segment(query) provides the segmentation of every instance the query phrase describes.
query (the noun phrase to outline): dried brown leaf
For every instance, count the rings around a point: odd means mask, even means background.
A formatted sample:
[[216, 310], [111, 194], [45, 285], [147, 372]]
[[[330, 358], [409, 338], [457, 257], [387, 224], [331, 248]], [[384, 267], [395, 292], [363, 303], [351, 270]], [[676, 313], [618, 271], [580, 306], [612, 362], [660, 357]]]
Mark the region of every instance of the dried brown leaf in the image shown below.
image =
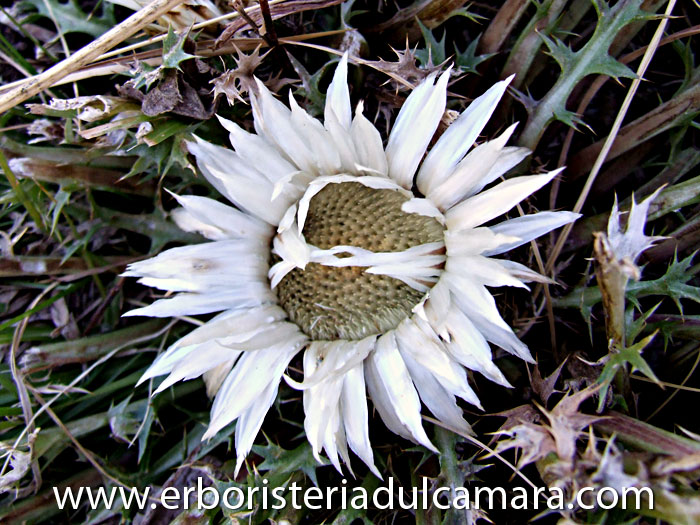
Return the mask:
[[538, 365], [535, 366], [532, 373], [531, 384], [533, 390], [538, 396], [545, 406], [552, 394], [556, 391], [555, 386], [563, 367], [566, 363], [565, 359], [557, 368], [554, 372], [545, 379], [542, 378]]

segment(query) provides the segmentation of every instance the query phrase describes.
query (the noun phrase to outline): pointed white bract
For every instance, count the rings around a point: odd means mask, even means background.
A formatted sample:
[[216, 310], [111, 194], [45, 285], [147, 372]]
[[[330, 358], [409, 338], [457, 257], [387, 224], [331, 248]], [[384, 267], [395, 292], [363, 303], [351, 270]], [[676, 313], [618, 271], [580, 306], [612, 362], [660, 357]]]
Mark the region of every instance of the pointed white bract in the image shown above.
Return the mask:
[[416, 170], [423, 157], [443, 115], [446, 103], [446, 91], [450, 70], [441, 75], [434, 86], [435, 74], [431, 75], [410, 94], [400, 111], [388, 140], [386, 154], [389, 166], [389, 175], [403, 187], [407, 189], [411, 189]]
[[[367, 393], [387, 428], [436, 452], [422, 424], [422, 404], [440, 421], [465, 433], [470, 432], [457, 399], [482, 408], [467, 379], [467, 368], [507, 388], [510, 384], [492, 360], [491, 343], [527, 361], [533, 361], [528, 350], [502, 318], [487, 287], [516, 286], [547, 279], [517, 262], [492, 258], [577, 219], [579, 214], [547, 211], [490, 224], [561, 172], [510, 178], [482, 191], [529, 155], [528, 149], [506, 146], [515, 125], [491, 142], [474, 145], [513, 77], [498, 83], [476, 99], [425, 154], [444, 112], [449, 71], [426, 78], [405, 101], [384, 149], [380, 134], [358, 105], [353, 118], [347, 80], [348, 56], [341, 58], [327, 93], [323, 124], [306, 113], [291, 96], [288, 108], [259, 81], [251, 100], [256, 133], [249, 133], [233, 122], [218, 119], [229, 132], [233, 150], [196, 140], [187, 144], [204, 176], [234, 207], [199, 196], [175, 196], [182, 207], [171, 214], [181, 228], [200, 233], [214, 242], [168, 250], [153, 258], [131, 264], [124, 275], [138, 277], [147, 286], [178, 293], [126, 314], [164, 317], [222, 312], [167, 349], [146, 372], [141, 381], [167, 375], [156, 391], [201, 375], [214, 399], [207, 439], [235, 420], [237, 467], [243, 465], [282, 380], [303, 392], [306, 434], [317, 459], [324, 453], [338, 470], [350, 465], [350, 449], [379, 477], [370, 441]], [[302, 272], [310, 264], [341, 268], [348, 266], [401, 281], [424, 296], [395, 328], [356, 340], [315, 341], [295, 325], [278, 302], [276, 287], [292, 272]], [[401, 211], [433, 218], [444, 227], [444, 238], [400, 251], [375, 252], [359, 246], [318, 247], [307, 242], [304, 232], [313, 198], [330, 184], [358, 183], [374, 190], [397, 192], [404, 200]], [[611, 222], [610, 238], [649, 240], [640, 234], [650, 199], [633, 208], [625, 235]], [[303, 379], [286, 376], [288, 365], [303, 350]], [[421, 194], [411, 192], [415, 182]]]
[[662, 186], [641, 202], [636, 203], [633, 195], [631, 208], [627, 220], [627, 224], [623, 231], [620, 224], [620, 218], [622, 214], [619, 210], [617, 200], [615, 200], [608, 223], [607, 236], [610, 248], [616, 259], [620, 260], [627, 259], [634, 263], [641, 254], [656, 242], [666, 237], [660, 236], [645, 236], [644, 230], [650, 205], [662, 190]]
[[423, 194], [427, 195], [447, 178], [452, 175], [455, 168], [472, 146], [488, 121], [513, 77], [497, 83], [484, 94], [473, 101], [469, 106], [451, 126], [443, 134], [427, 156], [417, 176], [416, 181], [419, 189]]

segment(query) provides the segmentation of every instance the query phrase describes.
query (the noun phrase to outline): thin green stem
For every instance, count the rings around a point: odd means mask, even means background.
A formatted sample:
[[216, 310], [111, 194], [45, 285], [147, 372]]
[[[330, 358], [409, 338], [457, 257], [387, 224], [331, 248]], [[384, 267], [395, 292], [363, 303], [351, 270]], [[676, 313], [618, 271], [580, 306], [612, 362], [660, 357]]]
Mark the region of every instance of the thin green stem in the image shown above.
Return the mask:
[[26, 193], [10, 168], [6, 158], [0, 149], [0, 165], [13, 191], [19, 202], [23, 205], [38, 228], [46, 232], [46, 225], [39, 211]]

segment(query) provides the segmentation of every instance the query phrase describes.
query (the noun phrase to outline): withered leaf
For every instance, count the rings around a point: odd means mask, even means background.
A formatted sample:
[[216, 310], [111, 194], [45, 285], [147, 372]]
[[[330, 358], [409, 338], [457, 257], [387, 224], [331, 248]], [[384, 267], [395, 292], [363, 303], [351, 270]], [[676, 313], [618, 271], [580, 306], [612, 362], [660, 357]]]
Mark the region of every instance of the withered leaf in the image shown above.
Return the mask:
[[402, 51], [392, 48], [397, 57], [397, 61], [386, 61], [382, 59], [375, 61], [366, 61], [366, 64], [374, 68], [383, 72], [392, 78], [392, 83], [396, 91], [404, 90], [408, 87], [395, 79], [402, 79], [411, 85], [417, 85], [431, 74], [441, 69], [442, 64], [435, 66], [428, 66], [424, 68], [417, 67], [416, 60], [415, 50], [411, 50], [407, 42], [405, 50]]
[[154, 116], [173, 111], [177, 105], [182, 103], [183, 99], [178, 86], [178, 76], [175, 71], [171, 71], [166, 74], [164, 79], [153, 89], [146, 94], [142, 103], [142, 109], [143, 113], [149, 116]]
[[499, 429], [499, 431], [503, 431], [508, 430], [520, 424], [527, 423], [538, 423], [541, 419], [541, 415], [533, 406], [528, 404], [529, 405], [521, 405], [509, 410], [493, 414], [499, 416], [506, 417], [506, 420]]
[[593, 416], [579, 412], [579, 407], [582, 402], [590, 397], [599, 390], [598, 386], [587, 388], [572, 395], [567, 395], [550, 411], [540, 408], [543, 413], [549, 421], [549, 430], [556, 444], [557, 455], [562, 459], [573, 459], [576, 450], [575, 445], [581, 431], [593, 423], [600, 420], [604, 416]]
[[534, 367], [531, 380], [531, 385], [533, 390], [545, 405], [547, 404], [548, 400], [555, 391], [555, 386], [566, 360], [564, 360], [552, 374], [545, 379], [542, 378], [538, 365]]
[[525, 405], [499, 415], [508, 417], [507, 421], [494, 435], [505, 436], [509, 438], [500, 441], [495, 449], [498, 453], [513, 448], [519, 449], [522, 455], [518, 462], [519, 467], [539, 460], [554, 452], [563, 465], [573, 466], [576, 450], [576, 443], [584, 429], [592, 423], [604, 418], [600, 416], [592, 416], [579, 412], [579, 405], [596, 392], [599, 387], [593, 387], [565, 397], [550, 411], [538, 406], [539, 411], [545, 416], [547, 421], [536, 420], [537, 412], [531, 407]]
[[210, 83], [214, 85], [213, 92], [215, 96], [222, 94], [226, 96], [229, 105], [233, 105], [236, 99], [244, 103], [242, 95], [255, 89], [255, 83], [253, 75], [256, 68], [260, 65], [267, 54], [260, 56], [260, 45], [251, 54], [247, 54], [241, 51], [236, 45], [233, 46], [238, 56], [234, 57], [237, 66], [234, 69], [228, 70], [219, 76], [213, 79]]
[[197, 92], [182, 76], [179, 72], [172, 70], [167, 72], [163, 80], [152, 90], [146, 94], [142, 103], [142, 112], [148, 116], [156, 116], [168, 112], [187, 117], [204, 120], [211, 118], [215, 111], [217, 104], [215, 100], [207, 109]]

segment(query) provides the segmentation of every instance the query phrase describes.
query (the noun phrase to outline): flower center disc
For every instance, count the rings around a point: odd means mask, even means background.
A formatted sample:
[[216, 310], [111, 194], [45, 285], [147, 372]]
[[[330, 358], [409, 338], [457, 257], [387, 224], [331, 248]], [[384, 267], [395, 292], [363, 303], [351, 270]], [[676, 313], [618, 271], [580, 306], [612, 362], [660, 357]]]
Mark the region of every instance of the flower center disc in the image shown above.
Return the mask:
[[[294, 268], [277, 286], [278, 298], [290, 319], [314, 340], [356, 340], [393, 329], [408, 315], [425, 294], [392, 277], [367, 273], [364, 267], [332, 267], [310, 262], [304, 270]], [[444, 241], [443, 228], [435, 219], [421, 215], [403, 212], [400, 206], [409, 199], [398, 191], [386, 189], [373, 189], [356, 182], [345, 182], [337, 184], [329, 184], [312, 198], [303, 232], [306, 242], [325, 250], [340, 245], [354, 246], [377, 252], [399, 252], [421, 244]]]

